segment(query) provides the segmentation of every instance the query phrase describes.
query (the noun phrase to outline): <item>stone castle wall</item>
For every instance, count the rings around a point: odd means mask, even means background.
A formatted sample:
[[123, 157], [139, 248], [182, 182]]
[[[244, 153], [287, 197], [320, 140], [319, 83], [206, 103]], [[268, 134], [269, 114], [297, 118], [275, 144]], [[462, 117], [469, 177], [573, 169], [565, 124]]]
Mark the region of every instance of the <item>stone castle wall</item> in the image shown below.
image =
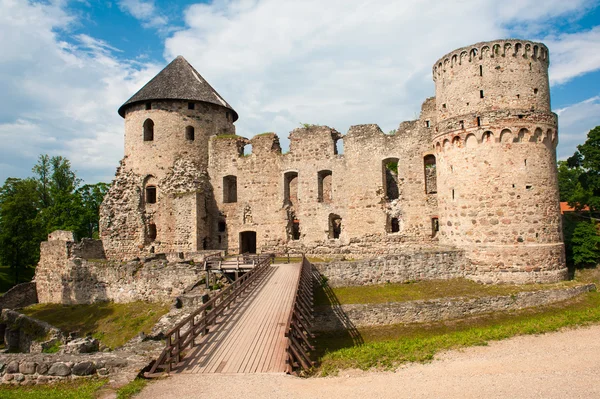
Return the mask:
[[[427, 245], [435, 241], [432, 237], [431, 219], [437, 212], [435, 194], [426, 194], [424, 156], [430, 153], [431, 128], [435, 115], [434, 99], [430, 99], [424, 105], [420, 120], [402, 124], [394, 134], [384, 134], [377, 125], [354, 125], [345, 136], [326, 126], [312, 126], [296, 129], [290, 133], [290, 151], [283, 155], [276, 134], [262, 134], [249, 140], [239, 137], [213, 137], [210, 142], [209, 171], [217, 205], [222, 214], [211, 229], [217, 234], [210, 241], [233, 253], [241, 251], [240, 233], [247, 231], [256, 232], [258, 250], [284, 252], [288, 250], [319, 254], [336, 254], [351, 253], [356, 256], [393, 252], [409, 243]], [[387, 196], [384, 160], [398, 161], [398, 198]], [[233, 175], [237, 183], [237, 197], [234, 202], [227, 198], [228, 181]], [[339, 237], [333, 238], [331, 215], [342, 219]], [[398, 232], [391, 231], [391, 218], [399, 219]], [[335, 143], [343, 139], [344, 147], [343, 155], [337, 152]], [[246, 144], [252, 144], [252, 153], [245, 155], [242, 150]], [[295, 238], [293, 234], [293, 223], [298, 223], [300, 233]], [[227, 228], [219, 232], [219, 222]]]
[[[550, 110], [548, 75], [549, 54], [544, 44], [518, 40], [501, 40], [460, 48], [441, 58], [432, 69], [437, 96], [424, 101], [419, 119], [401, 123], [393, 134], [384, 134], [377, 125], [353, 125], [345, 136], [326, 126], [306, 126], [290, 132], [290, 152], [282, 153], [278, 137], [271, 132], [248, 139], [235, 135], [232, 110], [217, 105], [195, 102], [164, 100], [128, 105], [125, 114], [125, 157], [101, 210], [101, 236], [108, 259], [123, 260], [159, 253], [216, 249], [232, 253], [252, 251], [297, 252], [341, 258], [360, 258], [432, 248], [439, 244], [463, 250], [468, 260], [464, 272], [485, 282], [523, 282], [554, 281], [566, 277], [559, 211], [556, 168], [557, 118]], [[151, 118], [153, 126], [152, 141], [145, 136], [144, 126]], [[244, 155], [244, 147], [250, 144], [253, 152]], [[343, 151], [336, 149], [343, 142]]]
[[36, 270], [36, 284], [39, 303], [60, 303], [67, 304], [90, 303], [101, 301], [131, 302], [140, 300], [154, 302], [171, 302], [188, 288], [206, 277], [202, 268], [205, 252], [182, 253], [174, 259], [168, 259], [164, 256], [149, 258], [135, 259], [125, 262], [97, 257], [101, 254], [102, 242], [98, 240], [87, 240], [77, 243], [70, 241], [67, 236], [42, 242], [40, 260]]

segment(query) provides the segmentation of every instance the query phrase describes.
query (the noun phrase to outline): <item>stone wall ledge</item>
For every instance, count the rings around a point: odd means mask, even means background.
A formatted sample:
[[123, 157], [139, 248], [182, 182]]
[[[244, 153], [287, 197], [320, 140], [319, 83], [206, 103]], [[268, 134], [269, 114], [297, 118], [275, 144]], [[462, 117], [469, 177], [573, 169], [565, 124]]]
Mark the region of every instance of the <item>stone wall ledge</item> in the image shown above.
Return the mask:
[[107, 377], [111, 375], [122, 373], [124, 369], [131, 367], [133, 363], [140, 363], [136, 355], [128, 356], [122, 352], [113, 353], [79, 354], [0, 354], [0, 384], [29, 385], [43, 384], [62, 380], [75, 379], [85, 377]]
[[522, 292], [512, 295], [475, 298], [466, 298], [462, 297], [370, 304], [348, 304], [331, 307], [315, 308], [315, 330], [324, 332], [329, 331], [344, 330], [349, 323], [355, 327], [368, 327], [398, 324], [433, 322], [461, 318], [469, 316], [495, 312], [516, 310], [545, 305], [567, 300], [588, 292], [597, 290], [595, 284], [585, 284], [567, 288]]

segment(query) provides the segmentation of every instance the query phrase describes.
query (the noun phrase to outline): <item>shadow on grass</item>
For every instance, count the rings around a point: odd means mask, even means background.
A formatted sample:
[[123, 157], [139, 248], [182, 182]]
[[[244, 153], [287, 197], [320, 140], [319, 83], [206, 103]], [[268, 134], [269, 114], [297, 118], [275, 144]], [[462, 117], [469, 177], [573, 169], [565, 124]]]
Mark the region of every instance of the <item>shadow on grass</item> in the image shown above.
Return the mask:
[[320, 359], [325, 353], [344, 348], [362, 345], [364, 341], [359, 331], [344, 311], [339, 300], [332, 289], [327, 283], [326, 279], [323, 278], [316, 269], [313, 269], [314, 278], [316, 282], [314, 290], [315, 308], [327, 309], [331, 312], [331, 316], [335, 325], [335, 331], [327, 332], [316, 332], [316, 354]]

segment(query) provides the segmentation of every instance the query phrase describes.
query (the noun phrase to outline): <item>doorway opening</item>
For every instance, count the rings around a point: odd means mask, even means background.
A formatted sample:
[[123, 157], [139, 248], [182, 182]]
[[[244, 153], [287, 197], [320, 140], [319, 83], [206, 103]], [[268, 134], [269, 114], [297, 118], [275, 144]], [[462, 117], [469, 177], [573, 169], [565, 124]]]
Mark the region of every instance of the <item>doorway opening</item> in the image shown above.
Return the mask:
[[240, 254], [246, 253], [250, 253], [255, 254], [256, 252], [256, 232], [252, 231], [246, 231], [240, 233]]

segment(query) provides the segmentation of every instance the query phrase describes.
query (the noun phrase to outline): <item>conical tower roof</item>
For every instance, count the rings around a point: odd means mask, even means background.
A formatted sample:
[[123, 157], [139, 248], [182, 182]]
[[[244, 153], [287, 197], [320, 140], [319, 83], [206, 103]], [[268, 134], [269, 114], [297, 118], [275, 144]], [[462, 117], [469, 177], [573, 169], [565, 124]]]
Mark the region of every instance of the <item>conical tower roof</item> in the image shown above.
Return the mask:
[[126, 106], [136, 103], [145, 102], [155, 100], [168, 100], [199, 101], [219, 105], [231, 110], [233, 114], [233, 121], [238, 120], [238, 114], [187, 61], [184, 57], [178, 56], [151, 80], [118, 109], [118, 113], [124, 118]]

